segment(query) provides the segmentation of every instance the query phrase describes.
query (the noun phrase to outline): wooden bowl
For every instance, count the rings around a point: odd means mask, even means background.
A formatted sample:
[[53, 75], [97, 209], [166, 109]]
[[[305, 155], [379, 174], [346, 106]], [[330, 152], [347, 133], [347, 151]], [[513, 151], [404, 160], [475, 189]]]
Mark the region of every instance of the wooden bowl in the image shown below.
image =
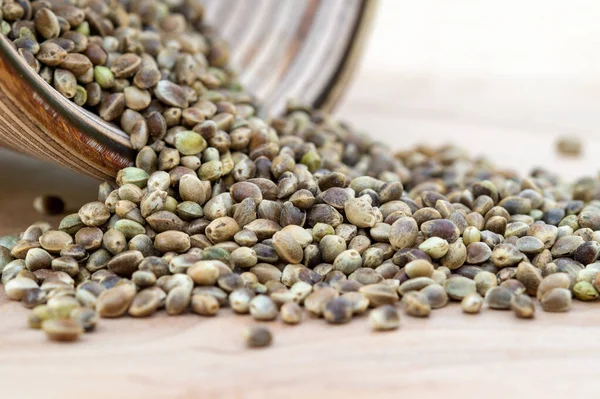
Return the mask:
[[[280, 113], [290, 97], [320, 108], [331, 109], [339, 98], [356, 64], [373, 12], [376, 0], [205, 0], [206, 19], [230, 43], [233, 65], [240, 73], [240, 79], [252, 93], [258, 97], [272, 114]], [[97, 178], [112, 180], [119, 169], [132, 164], [135, 153], [130, 147], [128, 137], [123, 131], [63, 97], [32, 70], [27, 65], [12, 47], [6, 37], [0, 36], [0, 144], [41, 159], [53, 162]]]

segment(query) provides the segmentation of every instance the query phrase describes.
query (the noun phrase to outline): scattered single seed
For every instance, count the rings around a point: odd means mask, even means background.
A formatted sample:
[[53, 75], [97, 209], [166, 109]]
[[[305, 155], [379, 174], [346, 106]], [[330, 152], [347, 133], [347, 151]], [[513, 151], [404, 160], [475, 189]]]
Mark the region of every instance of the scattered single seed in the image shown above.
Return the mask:
[[434, 284], [427, 286], [420, 290], [420, 293], [424, 295], [427, 301], [432, 309], [437, 309], [446, 306], [448, 302], [448, 296], [446, 292], [442, 286], [437, 284]]
[[230, 293], [229, 298], [229, 304], [233, 310], [235, 312], [239, 314], [245, 314], [249, 313], [250, 309], [250, 302], [255, 295], [255, 293], [246, 288], [237, 289]]
[[447, 293], [449, 298], [455, 300], [461, 300], [469, 294], [476, 292], [476, 283], [472, 280], [468, 278], [461, 276], [456, 276], [446, 280], [442, 284]]
[[572, 287], [573, 294], [576, 298], [582, 301], [592, 301], [598, 298], [600, 295], [596, 289], [593, 284], [587, 281], [579, 281]]
[[213, 296], [205, 294], [196, 294], [191, 297], [191, 307], [194, 312], [200, 315], [205, 316], [213, 316], [217, 314], [220, 308], [218, 300]]
[[421, 259], [417, 259], [408, 263], [405, 267], [405, 271], [409, 278], [425, 277], [430, 277], [434, 271], [434, 266], [429, 262], [425, 260]]
[[305, 308], [311, 313], [316, 316], [322, 316], [323, 308], [326, 303], [335, 298], [339, 295], [335, 289], [326, 286], [318, 290], [313, 291], [305, 300], [304, 303]]
[[157, 309], [160, 303], [160, 299], [158, 294], [155, 290], [147, 289], [136, 294], [132, 301], [128, 310], [129, 315], [133, 317], [146, 317], [152, 315]]
[[177, 315], [183, 313], [188, 306], [190, 302], [191, 298], [191, 291], [188, 287], [182, 286], [176, 286], [169, 291], [166, 297], [165, 306], [168, 315]]
[[31, 311], [28, 316], [28, 327], [35, 329], [41, 329], [43, 321], [49, 320], [53, 318], [53, 316], [47, 306], [42, 304], [35, 307]]
[[536, 296], [538, 300], [541, 300], [544, 295], [549, 291], [555, 288], [570, 289], [572, 283], [571, 279], [568, 274], [564, 273], [554, 273], [545, 277], [539, 284]]
[[485, 300], [488, 306], [492, 309], [501, 310], [505, 310], [510, 309], [511, 305], [510, 305], [513, 294], [508, 288], [500, 286], [501, 287], [494, 287], [487, 291], [485, 296]]
[[428, 317], [431, 311], [430, 305], [426, 295], [420, 292], [413, 291], [408, 293], [402, 297], [402, 302], [405, 313], [408, 315], [416, 317]]
[[219, 261], [199, 261], [187, 269], [187, 273], [197, 285], [201, 285], [210, 286], [214, 285], [219, 277], [219, 270], [218, 266]]
[[510, 303], [511, 307], [515, 314], [519, 318], [533, 318], [535, 313], [535, 306], [532, 299], [529, 295], [522, 294], [518, 294], [513, 296]]
[[570, 310], [572, 301], [571, 297], [571, 293], [568, 289], [562, 288], [552, 288], [543, 294], [541, 301], [542, 309], [547, 312], [565, 312]]
[[81, 335], [85, 329], [80, 324], [73, 320], [69, 319], [50, 319], [42, 322], [41, 327], [42, 329], [50, 340], [62, 342], [68, 342], [77, 340]]
[[369, 302], [370, 306], [375, 307], [386, 304], [393, 304], [398, 301], [399, 297], [398, 298], [397, 288], [395, 287], [382, 284], [372, 284], [361, 287], [358, 291], [365, 296]]
[[98, 318], [96, 313], [93, 309], [87, 308], [74, 308], [71, 312], [69, 317], [83, 328], [84, 331], [87, 332], [93, 331], [96, 327]]
[[125, 314], [134, 298], [136, 291], [131, 285], [119, 285], [102, 292], [99, 296], [96, 303], [96, 311], [100, 317], [109, 318], [119, 317]]
[[29, 278], [23, 277], [17, 277], [12, 279], [6, 283], [4, 289], [6, 294], [9, 299], [20, 301], [23, 297], [27, 290], [31, 289], [38, 288], [38, 284], [33, 280]]
[[323, 310], [323, 316], [329, 323], [334, 324], [342, 324], [347, 323], [351, 320], [353, 313], [353, 308], [351, 303], [346, 299], [342, 297], [338, 297], [329, 301], [324, 305]]
[[461, 308], [464, 313], [473, 314], [479, 313], [482, 307], [484, 300], [482, 296], [478, 293], [470, 293], [463, 298], [461, 302]]
[[556, 151], [561, 155], [567, 156], [574, 157], [580, 156], [582, 151], [582, 143], [580, 139], [575, 136], [570, 135], [568, 136], [564, 136], [557, 139], [556, 144]]
[[542, 274], [541, 270], [535, 267], [531, 264], [527, 262], [521, 262], [517, 268], [515, 278], [525, 286], [526, 292], [529, 295], [535, 295], [542, 280]]
[[363, 314], [368, 309], [369, 305], [369, 300], [362, 294], [358, 292], [347, 292], [343, 294], [342, 293], [342, 297], [349, 301], [351, 303], [354, 315]]
[[281, 306], [280, 311], [280, 316], [283, 322], [287, 324], [297, 324], [301, 322], [302, 318], [302, 309], [297, 303], [293, 302], [287, 302]]
[[53, 13], [51, 9], [47, 8], [40, 8], [35, 14], [34, 20], [35, 24], [35, 28], [38, 33], [45, 39], [50, 39], [58, 37], [60, 33], [60, 27], [59, 22], [57, 16]]
[[274, 301], [269, 297], [265, 295], [258, 295], [251, 299], [249, 303], [249, 311], [251, 315], [255, 320], [266, 321], [274, 320], [277, 317], [278, 311], [277, 307]]
[[400, 319], [399, 314], [396, 308], [392, 305], [383, 305], [370, 311], [369, 316], [369, 322], [373, 330], [378, 331], [386, 331], [398, 329], [400, 325]]
[[267, 327], [263, 326], [253, 326], [246, 328], [243, 332], [243, 336], [247, 346], [253, 348], [266, 347], [271, 345], [273, 340], [272, 335], [270, 331]]

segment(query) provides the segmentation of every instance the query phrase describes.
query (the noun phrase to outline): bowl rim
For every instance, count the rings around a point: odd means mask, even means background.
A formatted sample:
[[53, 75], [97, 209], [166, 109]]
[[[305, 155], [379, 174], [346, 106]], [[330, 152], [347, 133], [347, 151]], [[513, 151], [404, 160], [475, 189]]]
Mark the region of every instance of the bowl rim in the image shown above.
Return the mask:
[[362, 0], [358, 15], [347, 46], [336, 70], [329, 80], [328, 84], [323, 87], [320, 95], [314, 101], [313, 106], [328, 111], [332, 111], [338, 104], [357, 70], [371, 31], [375, 18], [375, 14], [378, 7], [379, 0]]
[[[15, 70], [21, 79], [24, 79], [27, 83], [42, 100], [42, 104], [47, 104], [66, 121], [83, 134], [92, 138], [108, 147], [113, 151], [129, 157], [132, 150], [128, 135], [113, 124], [103, 120], [97, 115], [71, 101], [63, 96], [28, 65], [15, 49], [6, 36], [0, 34], [0, 54]], [[51, 129], [40, 128], [46, 135], [54, 136]]]

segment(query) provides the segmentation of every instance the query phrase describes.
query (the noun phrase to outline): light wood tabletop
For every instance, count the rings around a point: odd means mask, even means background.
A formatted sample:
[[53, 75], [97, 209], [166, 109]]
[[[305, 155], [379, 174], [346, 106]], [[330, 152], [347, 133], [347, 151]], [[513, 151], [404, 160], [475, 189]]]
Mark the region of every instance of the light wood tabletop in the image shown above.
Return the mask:
[[[512, 313], [485, 309], [480, 315], [464, 316], [456, 304], [434, 311], [429, 319], [417, 319], [402, 315], [401, 329], [387, 333], [371, 333], [365, 316], [341, 327], [308, 318], [298, 327], [284, 326], [280, 321], [269, 323], [274, 335], [274, 346], [263, 350], [245, 350], [241, 336], [242, 328], [252, 323], [249, 317], [235, 316], [225, 309], [215, 319], [189, 315], [171, 318], [163, 314], [146, 319], [101, 320], [97, 331], [72, 344], [49, 343], [40, 332], [26, 328], [27, 309], [0, 294], [0, 398], [168, 398], [430, 398], [513, 398], [587, 396], [598, 393], [600, 361], [600, 303], [575, 303], [571, 313], [547, 314], [538, 309], [535, 320], [517, 320]], [[380, 15], [362, 68], [338, 111], [338, 115], [400, 150], [416, 143], [444, 144], [451, 143], [468, 147], [470, 152], [524, 173], [540, 164], [569, 179], [598, 173], [600, 146], [600, 102], [598, 52], [591, 54], [599, 36], [600, 6], [587, 0], [575, 0], [566, 11], [559, 1], [504, 1], [501, 9], [487, 9], [489, 2], [428, 0], [382, 0]], [[1, 150], [0, 155], [0, 234], [16, 233], [40, 218], [30, 206], [34, 197], [42, 192], [64, 196], [71, 211], [96, 197], [97, 182], [65, 170]], [[554, 151], [554, 138], [569, 133], [584, 138], [584, 155], [577, 159], [558, 158]], [[553, 27], [559, 21], [567, 21], [562, 36]], [[503, 42], [501, 32], [512, 23], [513, 29]], [[56, 224], [59, 218], [47, 219]]]

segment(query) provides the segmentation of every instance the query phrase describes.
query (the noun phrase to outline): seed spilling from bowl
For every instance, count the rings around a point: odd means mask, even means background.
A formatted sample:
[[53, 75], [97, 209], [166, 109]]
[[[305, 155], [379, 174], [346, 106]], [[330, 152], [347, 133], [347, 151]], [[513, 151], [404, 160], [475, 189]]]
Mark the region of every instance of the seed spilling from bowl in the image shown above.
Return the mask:
[[[471, 159], [460, 148], [420, 146], [396, 153], [316, 109], [291, 103], [284, 115], [267, 120], [258, 116], [259, 104], [241, 86], [227, 64], [228, 52], [222, 40], [202, 25], [203, 10], [197, 2], [143, 1], [106, 7], [105, 1], [85, 10], [73, 5], [54, 7], [52, 1], [4, 2], [0, 30], [10, 39], [25, 61], [62, 95], [122, 128], [138, 152], [135, 165], [119, 171], [115, 185], [102, 183], [97, 200], [64, 217], [56, 231], [44, 222], [33, 225], [18, 237], [0, 237], [0, 268], [6, 295], [30, 308], [29, 326], [43, 329], [51, 339], [69, 341], [95, 328], [97, 317], [149, 317], [164, 308], [169, 316], [192, 312], [205, 317], [218, 315], [226, 306], [264, 323], [280, 319], [291, 326], [299, 323], [307, 312], [334, 325], [347, 323], [370, 307], [369, 322], [374, 330], [394, 330], [400, 326], [399, 307], [411, 316], [426, 317], [451, 301], [460, 301], [464, 313], [481, 313], [484, 302], [492, 309], [512, 309], [518, 318], [533, 318], [536, 296], [545, 312], [568, 312], [573, 298], [587, 302], [599, 297], [600, 203], [596, 200], [598, 179], [581, 179], [566, 187], [551, 173], [538, 169], [529, 176], [518, 176], [478, 159]], [[251, 327], [245, 335], [247, 346], [270, 346], [273, 337], [266, 327]], [[62, 200], [49, 196], [36, 198], [35, 207], [42, 214], [62, 213]]]

